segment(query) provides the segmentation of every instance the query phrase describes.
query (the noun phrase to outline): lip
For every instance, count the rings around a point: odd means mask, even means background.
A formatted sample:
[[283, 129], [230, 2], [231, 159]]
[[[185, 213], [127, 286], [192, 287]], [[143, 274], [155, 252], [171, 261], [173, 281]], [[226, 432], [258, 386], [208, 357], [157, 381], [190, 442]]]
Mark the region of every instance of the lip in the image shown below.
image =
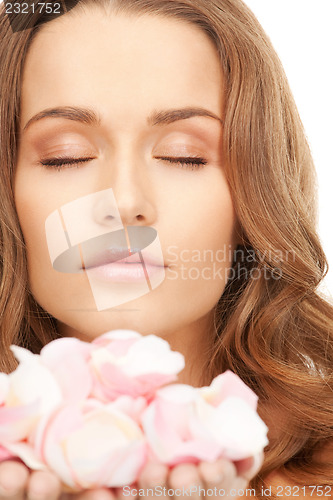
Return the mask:
[[124, 264], [132, 264], [130, 265], [138, 264], [142, 265], [143, 261], [145, 266], [158, 267], [165, 267], [163, 260], [146, 253], [143, 257], [141, 249], [132, 249], [129, 252], [128, 248], [111, 248], [90, 257], [85, 257], [84, 260], [85, 269], [88, 270], [95, 268], [107, 266], [107, 265], [119, 263]]
[[86, 263], [85, 269], [89, 277], [104, 281], [123, 282], [131, 282], [142, 283], [161, 273], [166, 267], [162, 261], [150, 255], [144, 256], [138, 251], [129, 253], [128, 249], [110, 249], [95, 256]]
[[88, 276], [105, 281], [124, 282], [132, 282], [141, 283], [149, 281], [155, 275], [162, 272], [164, 268], [163, 266], [144, 266], [140, 263], [130, 263], [116, 262], [88, 269]]

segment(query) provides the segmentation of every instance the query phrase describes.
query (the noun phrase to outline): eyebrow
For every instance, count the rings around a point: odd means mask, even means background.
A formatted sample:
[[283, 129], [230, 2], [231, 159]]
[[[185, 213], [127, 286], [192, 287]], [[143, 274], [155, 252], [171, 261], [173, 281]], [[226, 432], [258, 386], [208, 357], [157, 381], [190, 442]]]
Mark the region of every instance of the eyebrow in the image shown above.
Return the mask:
[[[97, 125], [101, 123], [101, 118], [92, 110], [87, 108], [73, 107], [66, 106], [47, 109], [40, 112], [33, 116], [26, 124], [23, 129], [25, 131], [34, 123], [46, 118], [62, 118], [89, 125]], [[158, 126], [167, 125], [178, 121], [187, 119], [198, 116], [212, 118], [218, 121], [223, 125], [222, 119], [214, 113], [201, 107], [186, 107], [179, 109], [173, 109], [162, 111], [153, 111], [147, 119], [148, 126]]]
[[183, 120], [198, 116], [209, 117], [219, 121], [222, 125], [223, 123], [221, 118], [214, 113], [210, 111], [200, 107], [187, 107], [180, 109], [174, 109], [163, 111], [155, 111], [148, 117], [147, 122], [149, 126], [166, 125], [181, 120]]
[[23, 129], [24, 131], [28, 129], [32, 124], [46, 118], [62, 118], [78, 122], [89, 125], [95, 125], [100, 123], [100, 119], [97, 114], [93, 111], [89, 109], [82, 108], [76, 107], [57, 107], [43, 110], [32, 117], [26, 124]]

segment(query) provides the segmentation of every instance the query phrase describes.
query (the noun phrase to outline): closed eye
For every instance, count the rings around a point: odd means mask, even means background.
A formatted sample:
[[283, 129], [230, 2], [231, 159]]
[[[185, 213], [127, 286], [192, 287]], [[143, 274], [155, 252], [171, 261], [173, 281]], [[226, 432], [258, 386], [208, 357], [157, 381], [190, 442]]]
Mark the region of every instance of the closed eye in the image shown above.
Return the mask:
[[155, 157], [156, 159], [168, 162], [174, 164], [178, 165], [181, 168], [191, 168], [192, 170], [201, 168], [205, 166], [208, 162], [204, 158], [200, 157]]
[[[74, 166], [80, 167], [79, 166], [95, 159], [94, 157], [81, 157], [77, 158], [73, 157], [55, 157], [51, 158], [40, 160], [41, 165], [47, 168], [52, 168], [60, 170], [64, 168], [68, 168]], [[205, 166], [208, 162], [204, 158], [200, 157], [155, 157], [156, 159], [177, 165], [181, 168], [189, 168], [193, 170], [201, 168]]]
[[58, 169], [70, 167], [76, 165], [74, 166], [79, 166], [82, 164], [86, 163], [95, 159], [95, 157], [83, 157], [79, 158], [69, 157], [52, 157], [54, 158], [45, 159], [40, 161], [41, 165], [47, 168], [53, 168]]

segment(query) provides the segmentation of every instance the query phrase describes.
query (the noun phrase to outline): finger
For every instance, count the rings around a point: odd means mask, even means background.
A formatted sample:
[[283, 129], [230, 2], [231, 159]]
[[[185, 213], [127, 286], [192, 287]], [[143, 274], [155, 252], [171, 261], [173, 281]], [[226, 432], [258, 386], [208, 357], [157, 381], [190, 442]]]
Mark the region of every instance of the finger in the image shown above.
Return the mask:
[[61, 497], [61, 500], [116, 500], [116, 496], [111, 492], [113, 491], [103, 488], [97, 488], [99, 489], [87, 490], [81, 493], [73, 494], [68, 494], [64, 496]]
[[242, 460], [235, 463], [237, 469], [238, 475], [248, 480], [249, 481], [257, 475], [262, 467], [264, 458], [264, 454], [265, 453], [261, 452], [254, 456], [247, 459]]
[[[135, 500], [139, 497], [137, 493], [139, 488], [138, 484], [135, 483], [130, 486], [119, 487], [115, 488], [114, 492], [116, 500]], [[141, 495], [140, 500], [144, 497], [142, 496]]]
[[247, 480], [242, 477], [238, 476], [234, 480], [230, 487], [227, 488], [227, 494], [229, 497], [236, 498], [240, 497], [242, 498], [248, 495], [247, 490], [248, 484], [248, 480]]
[[144, 491], [145, 497], [150, 499], [159, 496], [163, 495], [163, 498], [169, 498], [166, 492], [167, 482], [167, 478], [169, 469], [166, 465], [157, 463], [148, 462], [145, 466], [140, 475], [138, 483], [139, 489], [142, 489]]
[[221, 497], [226, 496], [230, 496], [230, 490], [234, 488], [235, 482], [237, 478], [237, 470], [234, 464], [226, 459], [221, 458], [214, 462], [201, 462], [198, 467], [199, 474], [206, 490], [214, 490], [214, 496]]
[[28, 500], [56, 500], [59, 498], [61, 491], [61, 485], [59, 480], [54, 474], [49, 471], [36, 471], [31, 474], [28, 481], [27, 492], [27, 496]]
[[198, 467], [193, 464], [181, 464], [176, 466], [170, 471], [168, 480], [168, 484], [171, 489], [175, 491], [174, 497], [176, 498], [180, 496], [190, 496], [192, 500], [196, 500], [200, 498], [200, 492], [202, 497], [204, 494], [203, 487], [203, 483], [199, 473]]
[[24, 500], [24, 493], [26, 486], [29, 474], [28, 468], [21, 463], [14, 461], [7, 461], [0, 464], [0, 500], [10, 499], [13, 500]]

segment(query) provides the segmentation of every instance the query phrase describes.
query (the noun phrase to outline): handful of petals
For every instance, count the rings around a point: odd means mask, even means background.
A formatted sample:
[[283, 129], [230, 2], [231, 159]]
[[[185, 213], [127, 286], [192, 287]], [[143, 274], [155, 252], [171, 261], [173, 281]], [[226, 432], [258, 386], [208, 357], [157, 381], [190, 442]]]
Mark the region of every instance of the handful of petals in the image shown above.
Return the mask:
[[185, 365], [183, 355], [173, 352], [166, 341], [153, 335], [142, 336], [135, 331], [117, 330], [102, 335], [90, 343], [71, 338], [60, 338], [45, 346], [37, 356], [19, 346], [12, 346], [12, 350], [20, 363], [15, 371], [8, 375], [0, 373], [0, 461], [17, 456], [33, 470], [51, 469], [68, 489], [74, 491], [98, 487], [119, 487], [135, 483], [147, 460], [154, 459], [171, 466], [183, 462], [216, 461], [220, 456], [232, 460], [240, 460], [260, 453], [267, 444], [267, 428], [256, 412], [258, 398], [233, 372], [227, 371], [214, 379], [209, 387], [196, 388], [183, 384], [171, 384]]

